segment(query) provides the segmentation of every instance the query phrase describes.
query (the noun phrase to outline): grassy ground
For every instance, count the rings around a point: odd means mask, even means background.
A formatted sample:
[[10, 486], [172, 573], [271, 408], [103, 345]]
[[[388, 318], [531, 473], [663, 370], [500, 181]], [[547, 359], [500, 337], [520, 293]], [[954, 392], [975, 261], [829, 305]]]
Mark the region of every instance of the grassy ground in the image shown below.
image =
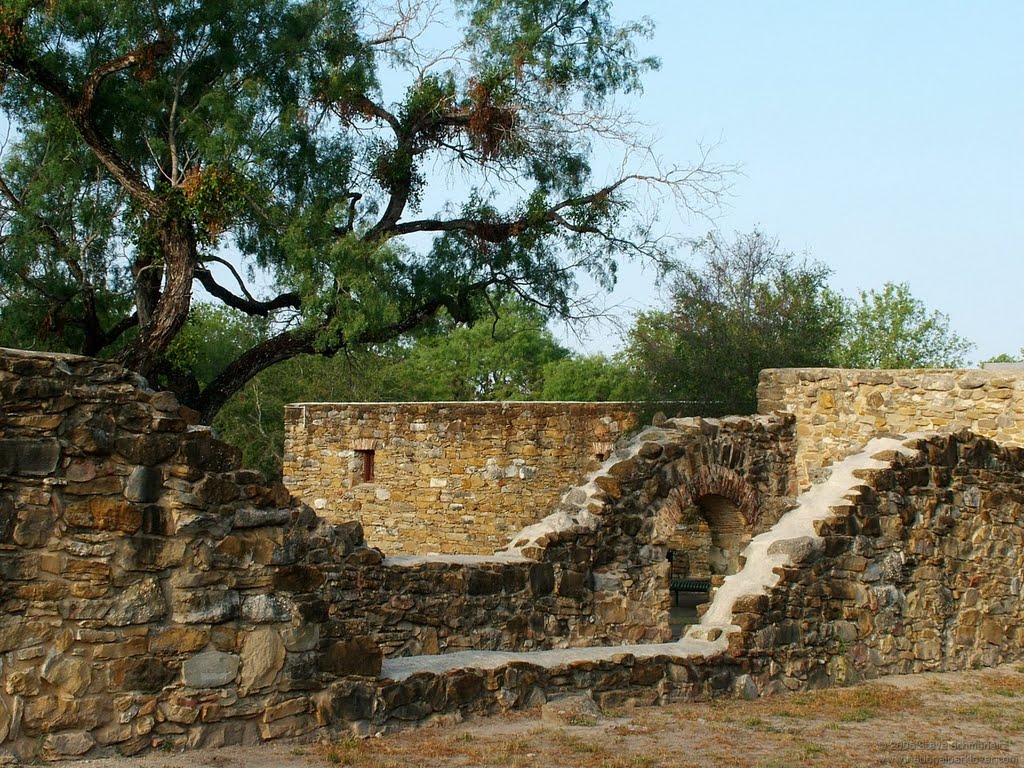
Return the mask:
[[[573, 724], [543, 721], [536, 712], [467, 721], [450, 727], [403, 730], [367, 739], [348, 738], [320, 744], [294, 745], [276, 744], [256, 749], [217, 750], [179, 755], [159, 755], [109, 762], [111, 766], [187, 768], [204, 765], [232, 768], [347, 766], [354, 768], [449, 768], [479, 766], [586, 768], [789, 768], [796, 766], [828, 766], [838, 768], [883, 765], [1024, 765], [1024, 669], [1023, 665], [982, 671], [897, 677], [849, 688], [779, 696], [751, 702], [730, 700], [608, 712], [598, 719], [576, 718]], [[94, 761], [91, 768], [106, 768]]]

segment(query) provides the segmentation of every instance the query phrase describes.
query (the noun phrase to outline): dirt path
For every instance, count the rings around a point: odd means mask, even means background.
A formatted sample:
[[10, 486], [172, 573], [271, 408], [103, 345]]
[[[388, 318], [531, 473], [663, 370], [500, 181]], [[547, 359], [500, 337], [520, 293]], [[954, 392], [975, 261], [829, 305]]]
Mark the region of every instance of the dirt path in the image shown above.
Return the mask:
[[341, 766], [373, 768], [502, 766], [560, 768], [789, 768], [793, 766], [860, 767], [882, 765], [1024, 765], [1024, 664], [978, 671], [893, 677], [856, 687], [774, 697], [751, 702], [732, 700], [614, 711], [597, 718], [577, 717], [571, 723], [544, 721], [539, 711], [467, 721], [451, 727], [402, 730], [367, 739], [347, 739], [326, 743], [274, 743], [266, 746], [173, 753], [155, 752], [142, 757], [63, 763], [62, 768], [293, 768]]

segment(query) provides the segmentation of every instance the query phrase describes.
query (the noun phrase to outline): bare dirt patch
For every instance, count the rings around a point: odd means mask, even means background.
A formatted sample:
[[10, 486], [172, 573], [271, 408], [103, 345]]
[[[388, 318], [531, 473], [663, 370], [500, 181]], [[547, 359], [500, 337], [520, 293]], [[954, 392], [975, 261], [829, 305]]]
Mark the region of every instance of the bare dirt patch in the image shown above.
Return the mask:
[[292, 768], [343, 766], [358, 768], [463, 768], [476, 766], [591, 768], [788, 768], [792, 766], [828, 766], [838, 768], [883, 765], [1024, 765], [1024, 664], [977, 671], [892, 677], [848, 688], [778, 696], [754, 701], [726, 700], [614, 711], [564, 724], [542, 721], [538, 711], [469, 720], [452, 726], [400, 730], [365, 739], [350, 738], [303, 744], [280, 742], [254, 748], [230, 748], [170, 754], [157, 751], [141, 757], [62, 763], [68, 768]]

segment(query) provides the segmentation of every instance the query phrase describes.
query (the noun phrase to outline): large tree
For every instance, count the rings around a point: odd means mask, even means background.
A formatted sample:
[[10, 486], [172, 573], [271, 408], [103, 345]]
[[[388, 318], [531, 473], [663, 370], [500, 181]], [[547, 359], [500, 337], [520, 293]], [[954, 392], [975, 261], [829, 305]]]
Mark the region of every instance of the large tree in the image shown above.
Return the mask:
[[667, 309], [640, 313], [627, 336], [626, 353], [650, 399], [696, 401], [704, 415], [756, 412], [756, 387], [760, 369], [774, 367], [828, 366], [834, 362], [835, 348], [844, 323], [843, 300], [828, 287], [829, 269], [819, 263], [809, 262], [780, 249], [777, 240], [757, 230], [728, 240], [714, 232], [692, 244], [698, 263], [681, 268], [673, 281]]
[[[540, 306], [547, 315], [571, 317], [577, 305], [577, 274], [588, 273], [609, 286], [622, 256], [665, 260], [669, 246], [649, 214], [658, 207], [644, 191], [662, 192], [684, 207], [699, 208], [713, 200], [723, 176], [702, 159], [696, 168], [662, 167], [613, 98], [636, 89], [655, 62], [638, 54], [636, 42], [650, 32], [649, 24], [614, 22], [607, 0], [256, 0], [6, 0], [0, 7], [0, 105], [12, 127], [0, 167], [0, 310], [8, 334], [33, 343], [110, 356], [147, 375], [160, 377], [209, 421], [230, 395], [261, 370], [301, 353], [330, 354], [396, 338], [419, 327], [443, 310], [456, 322], [468, 322], [489, 311], [491, 296], [510, 293]], [[190, 372], [168, 364], [166, 352], [186, 323], [196, 284], [225, 306], [265, 321], [268, 332], [236, 355], [205, 385]], [[606, 178], [590, 169], [593, 142], [619, 146], [620, 170]]]

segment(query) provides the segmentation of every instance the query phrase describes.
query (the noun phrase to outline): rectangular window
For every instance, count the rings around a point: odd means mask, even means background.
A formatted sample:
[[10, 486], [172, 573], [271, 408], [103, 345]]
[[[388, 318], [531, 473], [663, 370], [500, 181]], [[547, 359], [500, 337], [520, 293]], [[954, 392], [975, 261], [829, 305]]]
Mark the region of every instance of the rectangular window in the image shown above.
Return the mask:
[[372, 483], [374, 479], [374, 450], [370, 449], [357, 449], [355, 452], [357, 460], [356, 470], [363, 483]]

